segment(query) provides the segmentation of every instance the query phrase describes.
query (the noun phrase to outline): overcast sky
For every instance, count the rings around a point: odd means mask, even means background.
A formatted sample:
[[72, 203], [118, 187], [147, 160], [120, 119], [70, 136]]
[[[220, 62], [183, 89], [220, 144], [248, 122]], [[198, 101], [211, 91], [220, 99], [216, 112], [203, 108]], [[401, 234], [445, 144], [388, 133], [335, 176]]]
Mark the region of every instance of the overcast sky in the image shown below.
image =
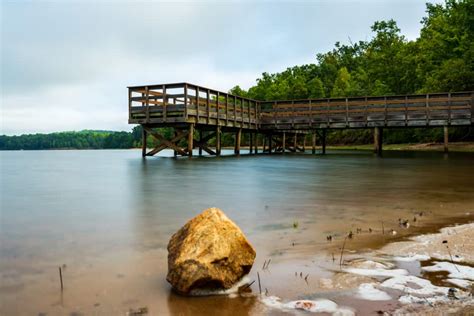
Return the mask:
[[408, 40], [418, 37], [421, 19], [425, 14], [425, 0], [399, 0], [315, 1], [232, 1], [145, 2], [133, 1], [112, 2], [104, 1], [1, 1], [1, 119], [0, 134], [15, 134], [90, 129], [129, 130], [127, 108], [127, 85], [185, 81], [226, 91], [237, 84], [244, 88], [251, 87], [262, 72], [278, 72], [290, 66], [315, 62], [315, 54], [330, 50], [337, 41], [348, 43], [371, 38], [370, 27], [375, 20], [395, 19]]

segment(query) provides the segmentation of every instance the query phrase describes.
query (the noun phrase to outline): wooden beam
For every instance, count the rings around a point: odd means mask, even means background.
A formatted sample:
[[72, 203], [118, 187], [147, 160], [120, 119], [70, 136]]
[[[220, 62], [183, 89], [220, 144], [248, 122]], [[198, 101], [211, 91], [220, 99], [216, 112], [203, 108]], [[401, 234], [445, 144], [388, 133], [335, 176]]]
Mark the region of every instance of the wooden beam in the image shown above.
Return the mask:
[[295, 132], [293, 139], [293, 144], [294, 152], [296, 152], [297, 148], [297, 135]]
[[284, 154], [286, 150], [286, 132], [283, 132], [282, 139], [282, 150]]
[[323, 129], [322, 132], [321, 140], [322, 142], [322, 154], [325, 155], [326, 153], [326, 129]]
[[380, 156], [382, 155], [382, 151], [383, 133], [383, 129], [380, 127], [375, 127], [374, 130], [374, 152], [378, 155], [376, 156]]
[[253, 152], [253, 133], [251, 132], [248, 133], [249, 137], [249, 154], [252, 154]]
[[216, 156], [220, 156], [221, 154], [221, 130], [220, 126], [217, 126], [216, 129]]
[[443, 128], [444, 132], [444, 152], [447, 153], [448, 153], [449, 149], [448, 148], [449, 134], [448, 127], [446, 124]]
[[272, 136], [270, 133], [268, 139], [268, 143], [269, 151], [268, 149], [269, 154], [272, 154], [272, 148], [273, 150], [272, 145]]
[[147, 142], [147, 133], [144, 127], [142, 125], [142, 157], [144, 157], [146, 156]]
[[316, 134], [313, 130], [312, 137], [312, 154], [315, 154], [316, 152]]
[[187, 148], [188, 156], [191, 158], [193, 155], [193, 150], [194, 144], [193, 142], [194, 138], [193, 133], [194, 135], [194, 124], [189, 124], [188, 137], [188, 150]]
[[[176, 130], [175, 128], [174, 134], [174, 138], [175, 138], [179, 135], [178, 134]], [[174, 157], [176, 158], [178, 153], [174, 148], [173, 152], [174, 150]]]
[[146, 131], [156, 139], [162, 143], [159, 145], [151, 151], [146, 154], [148, 156], [152, 156], [164, 149], [169, 148], [170, 148], [174, 150], [178, 153], [184, 156], [188, 154], [183, 150], [183, 149], [179, 147], [176, 143], [187, 135], [186, 133], [181, 132], [177, 131], [177, 135], [172, 139], [168, 140], [163, 136], [155, 132], [148, 128], [146, 128]]
[[237, 132], [236, 131], [235, 146], [234, 152], [236, 155], [240, 155], [241, 136], [242, 132], [242, 128], [239, 128]]
[[255, 143], [255, 154], [258, 154], [258, 133], [254, 133]]

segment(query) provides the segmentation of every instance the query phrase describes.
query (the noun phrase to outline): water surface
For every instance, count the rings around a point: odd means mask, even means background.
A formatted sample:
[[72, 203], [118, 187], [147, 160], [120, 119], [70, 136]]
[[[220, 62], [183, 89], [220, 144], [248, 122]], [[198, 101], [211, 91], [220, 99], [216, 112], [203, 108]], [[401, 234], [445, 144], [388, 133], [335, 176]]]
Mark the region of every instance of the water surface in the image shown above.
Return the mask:
[[[188, 158], [177, 159], [161, 157], [142, 159], [138, 150], [72, 151], [32, 151], [0, 152], [1, 174], [0, 314], [36, 314], [43, 312], [49, 315], [73, 313], [123, 314], [130, 308], [147, 306], [152, 314], [204, 314], [212, 310], [229, 315], [238, 310], [240, 314], [256, 314], [268, 311], [252, 298], [183, 298], [172, 293], [166, 281], [166, 246], [170, 236], [189, 219], [208, 207], [219, 207], [240, 226], [257, 250], [256, 271], [267, 258], [272, 258], [273, 275], [262, 276], [269, 291], [289, 298], [318, 292], [317, 283], [302, 284], [290, 278], [297, 269], [320, 276], [330, 273], [324, 262], [328, 261], [326, 235], [343, 236], [347, 232], [356, 228], [380, 230], [380, 222], [385, 221], [385, 229], [397, 229], [397, 218], [411, 218], [420, 212], [424, 214], [414, 226], [455, 217], [470, 219], [474, 211], [474, 154], [453, 153], [448, 156], [439, 153], [387, 152], [381, 160], [368, 152], [330, 152], [327, 156], [301, 155], [273, 155]], [[65, 291], [59, 291], [58, 268], [61, 264], [64, 271]]]

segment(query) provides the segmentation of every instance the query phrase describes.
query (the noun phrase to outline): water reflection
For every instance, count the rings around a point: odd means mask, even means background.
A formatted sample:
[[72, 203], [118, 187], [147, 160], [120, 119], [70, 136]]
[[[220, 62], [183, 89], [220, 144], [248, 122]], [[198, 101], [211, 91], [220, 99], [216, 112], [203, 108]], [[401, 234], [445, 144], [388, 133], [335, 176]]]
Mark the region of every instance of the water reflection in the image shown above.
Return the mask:
[[[241, 227], [257, 249], [257, 261], [273, 254], [282, 258], [312, 255], [323, 248], [326, 234], [348, 232], [354, 225], [368, 227], [383, 217], [396, 219], [416, 211], [429, 211], [438, 216], [453, 216], [474, 211], [474, 154], [451, 153], [447, 156], [440, 153], [386, 152], [382, 160], [369, 152], [330, 153], [326, 156], [298, 155], [230, 156], [174, 159], [161, 157], [141, 158], [138, 150], [76, 151], [1, 152], [2, 172], [1, 180], [0, 278], [7, 281], [9, 299], [4, 303], [10, 306], [19, 299], [36, 298], [30, 287], [33, 283], [50, 286], [57, 272], [57, 265], [64, 263], [74, 271], [87, 271], [86, 275], [96, 273], [101, 276], [114, 267], [130, 277], [120, 281], [126, 289], [133, 282], [134, 288], [150, 290], [151, 300], [167, 305], [171, 313], [199, 313], [204, 306], [225, 312], [240, 308], [241, 314], [251, 314], [255, 305], [251, 300], [214, 298], [184, 299], [169, 292], [164, 280], [166, 272], [166, 246], [171, 235], [189, 219], [208, 207], [218, 206]], [[100, 284], [83, 284], [86, 289], [106, 288], [117, 281], [114, 272], [109, 279], [105, 276]], [[88, 302], [88, 292], [95, 299], [93, 290], [86, 290], [82, 298]], [[57, 302], [57, 292], [50, 296], [52, 302]], [[46, 298], [37, 297], [38, 301], [30, 301], [32, 306]], [[299, 222], [299, 229], [293, 229], [293, 222]]]

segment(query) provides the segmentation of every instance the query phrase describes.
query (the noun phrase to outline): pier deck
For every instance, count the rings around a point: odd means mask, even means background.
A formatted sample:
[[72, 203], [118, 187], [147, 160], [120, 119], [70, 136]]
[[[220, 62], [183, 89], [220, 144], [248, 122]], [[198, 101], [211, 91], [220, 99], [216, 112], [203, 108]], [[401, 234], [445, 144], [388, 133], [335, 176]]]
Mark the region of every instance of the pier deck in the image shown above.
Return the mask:
[[[254, 100], [187, 83], [174, 83], [129, 87], [129, 124], [141, 124], [144, 128], [144, 146], [146, 146], [146, 134], [148, 133], [163, 143], [149, 153], [143, 150], [144, 155], [153, 155], [165, 148], [172, 148], [176, 154], [192, 156], [192, 149], [197, 147], [211, 154], [220, 155], [220, 133], [225, 132], [236, 132], [236, 154], [240, 153], [240, 141], [242, 131], [249, 133], [252, 147], [252, 140], [257, 134], [264, 134], [268, 141], [268, 147], [264, 150], [269, 153], [277, 151], [297, 151], [298, 147], [295, 140], [293, 147], [286, 146], [286, 135], [292, 135], [296, 140], [299, 134], [318, 134], [324, 146], [326, 130], [335, 129], [374, 128], [375, 150], [381, 154], [382, 128], [387, 127], [407, 128], [414, 127], [445, 127], [446, 147], [448, 126], [469, 126], [474, 124], [474, 92], [460, 92], [394, 96], [335, 98], [275, 101], [264, 101]], [[173, 127], [176, 131], [174, 139], [165, 139], [152, 128]], [[214, 137], [218, 139], [215, 151], [210, 148], [207, 142]], [[179, 142], [187, 136], [188, 145], [185, 149], [178, 146]], [[194, 140], [194, 129], [200, 134], [200, 140]], [[313, 135], [313, 147], [316, 139]], [[208, 132], [207, 137], [201, 134]]]

